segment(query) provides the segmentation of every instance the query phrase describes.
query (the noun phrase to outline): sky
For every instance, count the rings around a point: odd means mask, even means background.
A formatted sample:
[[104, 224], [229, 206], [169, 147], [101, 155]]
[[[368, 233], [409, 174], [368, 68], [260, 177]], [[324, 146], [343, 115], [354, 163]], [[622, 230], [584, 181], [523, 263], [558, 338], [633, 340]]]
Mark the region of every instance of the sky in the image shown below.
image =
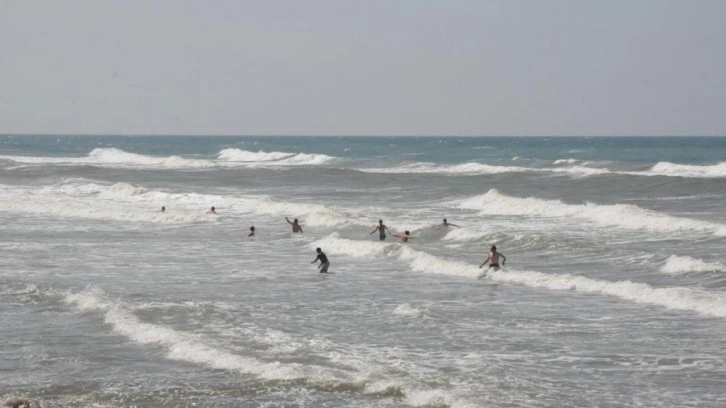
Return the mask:
[[133, 1], [30, 1], [0, 0], [0, 134], [48, 133], [59, 134], [325, 135], [580, 136], [633, 135], [726, 135], [726, 0], [469, 0], [385, 0]]

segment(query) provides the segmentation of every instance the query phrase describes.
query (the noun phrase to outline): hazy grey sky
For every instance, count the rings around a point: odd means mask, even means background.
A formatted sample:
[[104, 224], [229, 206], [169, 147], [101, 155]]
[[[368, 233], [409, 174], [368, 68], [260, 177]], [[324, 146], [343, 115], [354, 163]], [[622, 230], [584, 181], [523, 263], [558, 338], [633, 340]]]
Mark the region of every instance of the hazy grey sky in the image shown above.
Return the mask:
[[223, 134], [406, 135], [726, 135], [726, 1], [613, 0], [591, 1], [506, 0], [436, 1], [421, 0], [355, 1], [336, 0], [184, 1], [0, 1], [0, 133]]

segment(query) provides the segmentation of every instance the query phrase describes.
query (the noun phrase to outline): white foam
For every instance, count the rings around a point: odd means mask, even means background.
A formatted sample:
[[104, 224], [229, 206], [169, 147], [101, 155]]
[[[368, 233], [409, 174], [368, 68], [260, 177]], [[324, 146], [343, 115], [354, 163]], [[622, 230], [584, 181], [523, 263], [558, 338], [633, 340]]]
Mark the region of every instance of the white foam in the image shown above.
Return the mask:
[[559, 159], [554, 161], [553, 164], [557, 165], [564, 164], [573, 164], [579, 161], [579, 160], [573, 158], [570, 158], [566, 159]]
[[117, 148], [95, 148], [86, 157], [49, 157], [17, 156], [5, 155], [0, 158], [23, 164], [93, 165], [110, 167], [131, 168], [176, 169], [201, 169], [215, 167], [243, 166], [243, 167], [273, 165], [278, 166], [297, 166], [322, 164], [337, 160], [337, 158], [322, 154], [271, 152], [252, 152], [233, 148], [223, 149], [217, 154], [218, 160], [191, 159], [178, 156], [153, 156], [127, 152]]
[[429, 173], [433, 173], [453, 175], [476, 175], [497, 174], [513, 172], [528, 172], [535, 171], [535, 169], [516, 166], [498, 166], [476, 163], [466, 163], [454, 165], [438, 165], [430, 163], [412, 163], [406, 165], [388, 168], [374, 168], [360, 169], [360, 171], [374, 173], [410, 174]]
[[487, 238], [490, 234], [489, 232], [481, 231], [477, 231], [469, 229], [461, 228], [453, 228], [448, 231], [448, 233], [441, 239], [445, 241], [462, 242], [470, 242], [479, 241]]
[[717, 178], [726, 177], [726, 162], [722, 162], [712, 165], [693, 165], [679, 164], [667, 162], [660, 162], [656, 164], [646, 173], [650, 175], [676, 176], [680, 177], [701, 178]]
[[294, 153], [274, 152], [265, 152], [262, 150], [255, 152], [248, 151], [235, 148], [228, 148], [220, 151], [218, 154], [219, 159], [228, 161], [251, 162], [278, 160], [292, 156]]
[[515, 166], [503, 166], [491, 165], [471, 162], [462, 164], [450, 165], [439, 165], [431, 163], [412, 163], [400, 166], [387, 168], [374, 168], [360, 169], [360, 171], [374, 173], [411, 174], [433, 174], [456, 175], [484, 175], [510, 173], [525, 173], [529, 172], [565, 174], [578, 177], [610, 173], [609, 169], [599, 168], [594, 168], [583, 166], [578, 166], [547, 168], [539, 168]]
[[[216, 206], [223, 215], [245, 214], [304, 217], [303, 225], [336, 226], [347, 222], [356, 223], [360, 214], [347, 214], [348, 210], [311, 203], [281, 201], [265, 196], [238, 196], [190, 193], [169, 193], [124, 183], [105, 185], [82, 179], [72, 179], [41, 188], [22, 188], [0, 185], [0, 211], [61, 217], [163, 223], [185, 223], [217, 220], [218, 218], [205, 213], [209, 207]], [[162, 205], [167, 206], [167, 211], [163, 213], [159, 211]]]
[[697, 259], [687, 256], [683, 256], [671, 255], [660, 269], [661, 272], [669, 274], [682, 274], [706, 272], [721, 272], [726, 271], [726, 265], [718, 262], [705, 262], [701, 259]]
[[98, 312], [103, 314], [105, 323], [111, 325], [113, 331], [130, 339], [139, 344], [153, 344], [165, 347], [168, 351], [167, 357], [171, 359], [205, 365], [214, 368], [235, 371], [245, 374], [255, 375], [266, 379], [279, 379], [286, 380], [291, 379], [308, 378], [311, 374], [305, 367], [295, 363], [263, 362], [254, 358], [242, 356], [223, 350], [205, 344], [203, 339], [196, 335], [179, 331], [163, 326], [142, 322], [131, 312], [127, 310], [120, 304], [108, 298], [102, 290], [93, 288], [77, 293], [65, 292], [63, 300], [67, 303], [87, 312]]
[[[707, 316], [726, 317], [726, 294], [703, 292], [688, 288], [654, 288], [647, 284], [628, 281], [613, 282], [566, 274], [547, 274], [535, 271], [519, 271], [509, 268], [505, 271], [491, 271], [486, 274], [491, 280], [521, 284], [531, 287], [555, 290], [564, 290], [613, 296], [639, 303], [658, 305], [677, 310], [693, 311]], [[481, 271], [477, 266], [462, 262], [446, 260], [424, 252], [418, 251], [402, 245], [392, 246], [339, 238], [334, 234], [319, 241], [312, 243], [311, 247], [320, 247], [333, 254], [340, 254], [357, 257], [396, 257], [408, 263], [412, 270], [426, 273], [462, 276], [476, 278], [481, 277]]]
[[257, 152], [253, 152], [234, 148], [227, 148], [219, 152], [218, 159], [228, 162], [239, 162], [263, 166], [269, 165], [286, 166], [318, 165], [338, 160], [338, 158], [322, 154], [295, 153], [277, 152], [265, 152], [261, 150]]
[[613, 296], [639, 303], [657, 305], [676, 310], [692, 311], [707, 316], [726, 317], [726, 296], [722, 294], [703, 292], [688, 288], [676, 288], [672, 287], [660, 288], [654, 288], [647, 284], [628, 281], [612, 282], [567, 274], [547, 274], [535, 271], [516, 271], [507, 269], [507, 271], [495, 271], [487, 273], [489, 278], [496, 281], [522, 284], [530, 287], [554, 290], [564, 290]]
[[[161, 212], [156, 208], [152, 210], [147, 206], [130, 206], [107, 199], [103, 203], [97, 202], [91, 203], [87, 200], [56, 195], [47, 195], [37, 194], [37, 191], [20, 191], [15, 190], [10, 194], [1, 194], [0, 199], [0, 212], [4, 212], [63, 218], [81, 218], [97, 220], [110, 220], [134, 222], [144, 222], [168, 224], [175, 224], [211, 221], [215, 219], [201, 211], [184, 211], [177, 209], [173, 211]], [[0, 186], [0, 192], [7, 192]]]
[[95, 148], [85, 157], [42, 157], [20, 156], [0, 156], [0, 158], [7, 159], [18, 163], [33, 164], [60, 164], [83, 165], [94, 165], [116, 167], [168, 168], [206, 168], [215, 166], [214, 162], [206, 160], [187, 159], [177, 156], [157, 157], [127, 152], [116, 148]]
[[510, 215], [524, 215], [555, 218], [575, 218], [587, 220], [599, 225], [617, 227], [632, 230], [647, 230], [665, 232], [682, 232], [687, 231], [713, 234], [719, 236], [726, 236], [726, 225], [699, 220], [676, 217], [628, 204], [603, 205], [588, 203], [579, 205], [575, 204], [567, 204], [557, 200], [546, 200], [532, 197], [526, 198], [518, 198], [505, 195], [494, 189], [490, 189], [487, 193], [452, 203], [455, 207], [478, 210], [483, 214]]
[[419, 309], [414, 307], [407, 303], [403, 303], [405, 304], [398, 305], [393, 312], [394, 316], [395, 315], [410, 317], [416, 317], [421, 315], [422, 311]]
[[479, 274], [475, 267], [462, 262], [445, 260], [421, 251], [415, 250], [403, 244], [387, 244], [371, 241], [360, 241], [341, 238], [334, 233], [327, 237], [309, 244], [311, 248], [321, 247], [326, 252], [359, 258], [374, 257], [372, 258], [395, 257], [409, 264], [410, 268], [416, 271], [427, 273], [475, 277]]

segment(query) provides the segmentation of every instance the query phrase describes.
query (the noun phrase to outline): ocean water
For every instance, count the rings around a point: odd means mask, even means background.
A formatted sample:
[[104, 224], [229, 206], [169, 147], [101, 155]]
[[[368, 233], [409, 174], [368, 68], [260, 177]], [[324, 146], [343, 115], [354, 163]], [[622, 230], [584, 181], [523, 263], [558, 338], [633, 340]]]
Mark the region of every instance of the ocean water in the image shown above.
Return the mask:
[[[726, 138], [616, 138], [204, 137], [18, 136], [0, 137], [0, 397], [23, 396], [52, 407], [726, 407]], [[485, 274], [478, 268], [493, 243], [508, 257], [505, 269]], [[380, 218], [395, 232], [410, 230], [414, 240], [404, 245], [390, 235], [383, 243], [371, 232]], [[312, 264], [318, 246], [331, 258], [330, 275], [321, 275]], [[303, 234], [293, 234], [284, 217], [301, 219]], [[439, 226], [444, 217], [461, 228]], [[256, 226], [256, 239], [247, 238], [250, 226]], [[205, 213], [214, 205], [218, 215]]]

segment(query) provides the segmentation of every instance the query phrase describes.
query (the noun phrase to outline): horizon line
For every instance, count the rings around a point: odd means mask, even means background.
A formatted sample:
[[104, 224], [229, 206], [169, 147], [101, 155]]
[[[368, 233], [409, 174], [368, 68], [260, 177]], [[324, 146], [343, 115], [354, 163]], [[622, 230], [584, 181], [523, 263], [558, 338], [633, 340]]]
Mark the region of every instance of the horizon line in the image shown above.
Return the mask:
[[426, 134], [419, 135], [415, 134], [194, 134], [182, 133], [178, 134], [168, 133], [43, 133], [39, 132], [23, 133], [18, 132], [16, 133], [0, 133], [0, 136], [59, 136], [64, 137], [68, 136], [89, 137], [95, 136], [106, 137], [354, 137], [358, 138], [367, 137], [381, 138], [390, 137], [429, 137], [433, 138], [438, 137], [479, 138], [494, 138], [513, 137], [517, 138], [554, 137], [558, 138], [579, 137], [608, 138], [606, 137], [726, 137], [726, 134], [720, 135], [703, 135], [693, 134], [689, 135], [677, 134], [648, 135], [646, 134], [636, 135], [616, 134], [612, 135], [604, 134], [582, 135], [548, 135], [544, 134], [540, 135], [460, 135], [450, 134], [446, 135]]

